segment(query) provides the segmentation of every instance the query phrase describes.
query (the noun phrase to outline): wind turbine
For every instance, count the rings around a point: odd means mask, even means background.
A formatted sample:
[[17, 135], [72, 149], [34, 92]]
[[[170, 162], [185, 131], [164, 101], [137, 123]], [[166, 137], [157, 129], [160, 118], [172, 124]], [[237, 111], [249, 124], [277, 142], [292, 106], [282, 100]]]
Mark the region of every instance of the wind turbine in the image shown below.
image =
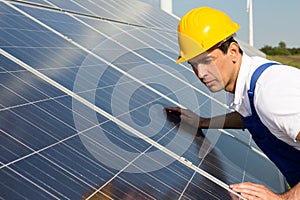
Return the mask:
[[173, 10], [172, 9], [172, 0], [160, 0], [160, 8], [166, 12], [170, 14], [172, 14]]
[[247, 11], [249, 14], [249, 45], [252, 46], [253, 46], [253, 13], [252, 4], [252, 0], [247, 0]]

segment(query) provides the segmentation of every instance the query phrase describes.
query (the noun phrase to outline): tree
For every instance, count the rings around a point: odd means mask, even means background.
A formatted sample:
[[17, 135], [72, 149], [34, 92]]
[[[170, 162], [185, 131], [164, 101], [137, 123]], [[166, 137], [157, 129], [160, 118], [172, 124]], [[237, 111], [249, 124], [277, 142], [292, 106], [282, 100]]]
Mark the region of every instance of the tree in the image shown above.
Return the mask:
[[286, 49], [286, 43], [282, 41], [280, 43], [279, 41], [278, 47], [282, 49]]
[[[265, 54], [270, 55], [290, 55], [293, 53], [289, 50], [291, 49], [286, 48], [286, 43], [282, 41], [280, 42], [279, 43], [277, 47], [273, 47], [266, 45], [262, 48], [260, 50], [264, 52]], [[296, 52], [295, 50], [294, 52]]]

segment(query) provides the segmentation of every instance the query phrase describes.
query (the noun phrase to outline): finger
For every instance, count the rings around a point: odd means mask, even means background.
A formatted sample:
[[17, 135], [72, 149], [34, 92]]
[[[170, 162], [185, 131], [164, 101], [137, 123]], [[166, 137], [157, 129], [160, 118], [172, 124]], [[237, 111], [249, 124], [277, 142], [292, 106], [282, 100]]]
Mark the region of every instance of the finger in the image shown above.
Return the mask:
[[165, 107], [163, 108], [167, 111], [180, 112], [181, 112], [181, 108], [179, 107]]
[[205, 135], [203, 133], [202, 129], [198, 128], [200, 129], [197, 130], [196, 137], [205, 137]]
[[192, 118], [194, 113], [193, 114], [190, 110], [186, 109], [181, 109], [180, 111], [181, 115], [183, 115], [187, 117], [188, 118]]
[[261, 196], [260, 192], [257, 192], [252, 190], [246, 189], [242, 189], [239, 193], [244, 197], [247, 199], [259, 199], [260, 195]]
[[258, 190], [256, 191], [261, 190], [260, 187], [261, 189], [261, 185], [252, 183], [250, 182], [243, 182], [245, 183], [234, 184], [230, 186], [233, 190], [233, 188], [245, 189]]
[[260, 185], [247, 182], [248, 183], [243, 183], [232, 185], [230, 186], [232, 190], [239, 193], [244, 194], [243, 196], [246, 195], [252, 196], [251, 199], [254, 197], [258, 197], [261, 196], [262, 191], [262, 187], [261, 189]]
[[251, 195], [245, 193], [241, 193], [241, 196], [247, 199], [248, 200], [262, 200], [260, 197]]
[[181, 115], [176, 112], [175, 113], [173, 112], [167, 112], [167, 117], [168, 121], [172, 122], [175, 124], [173, 125], [180, 123], [181, 119], [180, 116]]

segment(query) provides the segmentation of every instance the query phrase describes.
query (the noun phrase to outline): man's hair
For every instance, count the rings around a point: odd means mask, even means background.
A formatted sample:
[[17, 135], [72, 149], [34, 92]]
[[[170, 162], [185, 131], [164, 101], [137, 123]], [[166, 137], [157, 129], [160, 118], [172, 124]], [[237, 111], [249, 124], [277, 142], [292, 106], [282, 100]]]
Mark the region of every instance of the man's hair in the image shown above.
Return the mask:
[[[238, 43], [234, 38], [233, 36], [229, 38], [218, 47], [224, 54], [227, 54], [228, 49], [231, 43], [234, 42], [238, 44]], [[239, 51], [243, 56], [243, 52], [241, 48], [240, 47], [239, 45]]]

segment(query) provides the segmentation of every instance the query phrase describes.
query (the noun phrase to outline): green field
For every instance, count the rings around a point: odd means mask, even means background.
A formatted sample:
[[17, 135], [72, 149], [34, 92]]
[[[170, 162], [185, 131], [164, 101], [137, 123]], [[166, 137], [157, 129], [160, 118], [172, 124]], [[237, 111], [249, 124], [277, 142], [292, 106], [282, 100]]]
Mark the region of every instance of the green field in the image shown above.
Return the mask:
[[300, 55], [291, 55], [287, 56], [279, 55], [277, 56], [267, 56], [268, 59], [276, 61], [281, 63], [284, 64], [296, 67], [300, 69]]

